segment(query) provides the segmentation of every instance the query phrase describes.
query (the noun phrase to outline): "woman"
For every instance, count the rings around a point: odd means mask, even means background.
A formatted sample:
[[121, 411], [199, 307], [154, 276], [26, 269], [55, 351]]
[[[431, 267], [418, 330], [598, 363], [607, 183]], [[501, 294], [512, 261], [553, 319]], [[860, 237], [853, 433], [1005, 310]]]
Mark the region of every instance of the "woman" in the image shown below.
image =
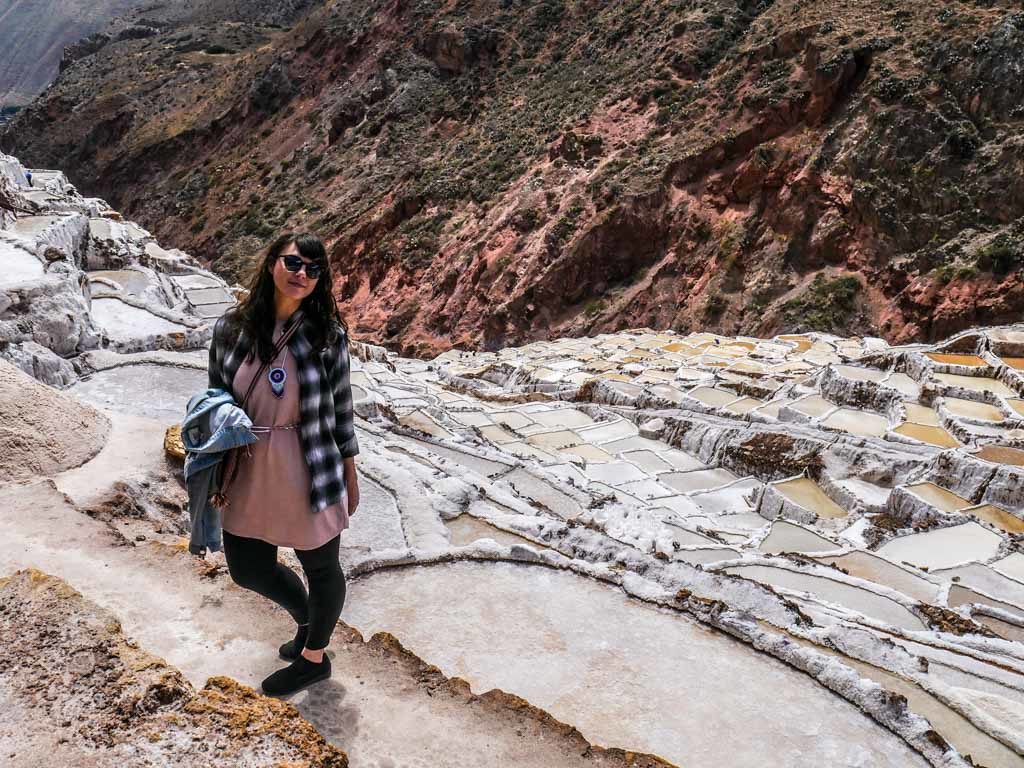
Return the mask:
[[[259, 440], [245, 449], [233, 451], [224, 471], [222, 490], [226, 503], [222, 513], [224, 549], [230, 575], [237, 584], [269, 598], [287, 610], [298, 624], [294, 639], [281, 646], [279, 655], [293, 663], [263, 680], [263, 691], [271, 695], [288, 695], [331, 676], [330, 660], [324, 653], [345, 601], [345, 579], [339, 563], [339, 537], [358, 505], [359, 495], [354, 456], [359, 452], [353, 423], [346, 330], [332, 295], [330, 267], [322, 241], [310, 234], [288, 234], [277, 239], [269, 248], [252, 279], [249, 296], [216, 323], [210, 351], [209, 386], [231, 391], [250, 417]], [[293, 547], [309, 582], [309, 594], [296, 573], [276, 560], [278, 546]]]

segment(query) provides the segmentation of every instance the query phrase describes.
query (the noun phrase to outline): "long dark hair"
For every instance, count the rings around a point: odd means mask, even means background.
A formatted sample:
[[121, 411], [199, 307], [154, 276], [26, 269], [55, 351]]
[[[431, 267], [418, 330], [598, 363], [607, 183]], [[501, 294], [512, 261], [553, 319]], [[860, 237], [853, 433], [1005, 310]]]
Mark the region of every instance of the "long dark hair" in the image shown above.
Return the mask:
[[337, 342], [339, 329], [347, 333], [347, 327], [341, 315], [332, 292], [332, 275], [324, 244], [317, 236], [307, 233], [286, 233], [277, 238], [269, 247], [254, 269], [249, 282], [249, 294], [229, 313], [235, 331], [244, 330], [249, 337], [255, 341], [250, 352], [250, 360], [254, 354], [263, 362], [269, 362], [273, 352], [273, 334], [276, 321], [275, 288], [272, 272], [277, 258], [287, 245], [294, 244], [301, 256], [320, 265], [322, 271], [312, 292], [301, 303], [304, 328], [315, 350], [321, 350], [326, 345]]

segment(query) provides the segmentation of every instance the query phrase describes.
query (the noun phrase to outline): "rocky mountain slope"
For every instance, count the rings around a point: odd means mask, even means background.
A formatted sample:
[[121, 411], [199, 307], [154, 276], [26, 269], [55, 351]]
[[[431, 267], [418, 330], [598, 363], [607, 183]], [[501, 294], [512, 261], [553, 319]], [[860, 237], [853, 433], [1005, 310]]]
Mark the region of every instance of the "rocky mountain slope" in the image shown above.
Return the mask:
[[28, 104], [57, 74], [64, 46], [102, 29], [112, 18], [139, 4], [139, 0], [102, 0], [95, 2], [56, 0], [33, 1], [29, 0], [3, 0], [0, 4], [0, 106]]
[[763, 334], [811, 329], [883, 335], [891, 341], [938, 338], [973, 324], [1010, 321], [1024, 308], [1024, 15], [1010, 2], [734, 0], [596, 3], [591, 0], [339, 0], [313, 5], [291, 30], [242, 20], [211, 25], [221, 4], [209, 1], [202, 17], [183, 13], [154, 37], [110, 43], [70, 66], [46, 94], [7, 126], [0, 144], [30, 163], [63, 168], [86, 191], [106, 197], [163, 238], [203, 257], [234, 279], [266, 240], [284, 228], [311, 228], [331, 240], [339, 294], [356, 334], [417, 355], [462, 345], [492, 348], [529, 339], [588, 334], [635, 326]]
[[147, 3], [142, 0], [58, 0], [1, 0], [0, 5], [0, 107], [19, 106], [31, 102], [54, 78], [60, 71], [81, 55], [93, 52], [107, 42], [143, 37], [186, 19], [194, 23], [230, 21], [258, 21], [280, 23], [293, 17], [296, 12], [309, 4], [309, 0], [291, 0], [284, 2], [249, 0], [190, 0], [184, 3]]

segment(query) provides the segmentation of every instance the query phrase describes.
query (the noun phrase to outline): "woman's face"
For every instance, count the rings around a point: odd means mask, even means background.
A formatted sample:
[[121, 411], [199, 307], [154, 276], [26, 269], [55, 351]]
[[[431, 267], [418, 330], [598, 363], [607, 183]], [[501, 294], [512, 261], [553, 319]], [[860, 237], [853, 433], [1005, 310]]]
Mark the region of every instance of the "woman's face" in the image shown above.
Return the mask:
[[296, 273], [287, 270], [284, 263], [284, 256], [295, 256], [301, 258], [305, 265], [314, 263], [300, 256], [298, 249], [293, 242], [284, 247], [280, 255], [274, 262], [272, 272], [275, 287], [278, 293], [286, 297], [300, 302], [312, 293], [317, 283], [317, 279], [311, 279], [307, 277], [305, 267]]

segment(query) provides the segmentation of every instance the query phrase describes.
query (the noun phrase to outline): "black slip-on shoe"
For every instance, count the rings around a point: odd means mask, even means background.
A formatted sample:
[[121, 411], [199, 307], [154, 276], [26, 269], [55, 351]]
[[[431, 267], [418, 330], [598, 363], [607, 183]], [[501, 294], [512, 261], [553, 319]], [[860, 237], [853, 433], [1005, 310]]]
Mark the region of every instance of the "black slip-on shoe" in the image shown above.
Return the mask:
[[296, 632], [295, 638], [283, 644], [279, 648], [279, 656], [286, 661], [293, 661], [300, 656], [308, 635], [309, 625], [299, 625]]
[[332, 673], [330, 660], [325, 653], [322, 661], [318, 664], [310, 661], [301, 655], [288, 666], [273, 673], [262, 682], [261, 686], [264, 693], [271, 696], [287, 696], [298, 692], [320, 681], [330, 678]]

